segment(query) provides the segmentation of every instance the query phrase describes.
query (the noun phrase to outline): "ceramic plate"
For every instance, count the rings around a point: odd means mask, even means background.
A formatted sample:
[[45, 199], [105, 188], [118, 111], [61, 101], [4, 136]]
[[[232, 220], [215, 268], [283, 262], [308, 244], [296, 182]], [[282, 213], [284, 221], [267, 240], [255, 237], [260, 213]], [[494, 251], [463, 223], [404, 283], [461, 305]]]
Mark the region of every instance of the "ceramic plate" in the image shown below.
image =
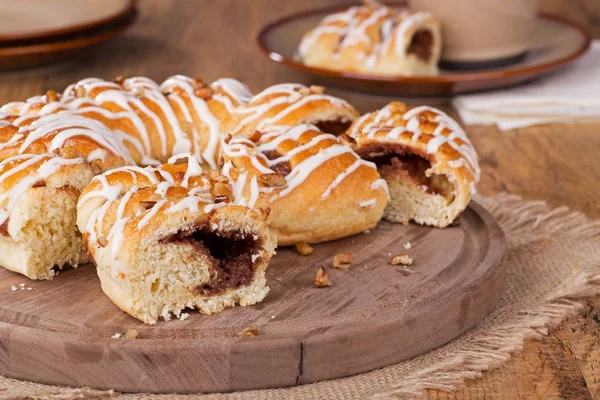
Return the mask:
[[89, 29], [59, 40], [51, 39], [43, 41], [37, 41], [31, 44], [21, 44], [21, 42], [10, 42], [10, 44], [4, 44], [0, 43], [0, 71], [7, 71], [28, 68], [47, 64], [64, 59], [70, 56], [75, 52], [90, 47], [113, 37], [121, 33], [130, 26], [131, 26], [137, 17], [137, 13], [135, 9], [121, 18], [104, 25], [99, 28]]
[[34, 40], [45, 39], [51, 36], [67, 34], [71, 34], [113, 22], [132, 12], [135, 7], [136, 0], [105, 0], [99, 1], [91, 0], [0, 0], [1, 11], [0, 16], [0, 42], [23, 40]]
[[294, 56], [303, 35], [318, 24], [323, 17], [341, 9], [337, 7], [299, 13], [280, 19], [264, 27], [258, 37], [258, 43], [261, 49], [270, 59], [285, 66], [303, 71], [322, 83], [359, 91], [385, 95], [404, 96], [446, 96], [470, 92], [493, 89], [512, 85], [529, 80], [554, 70], [575, 60], [586, 52], [590, 43], [590, 37], [582, 28], [559, 17], [547, 15], [540, 15], [534, 46], [521, 60], [509, 66], [492, 69], [469, 71], [451, 71], [442, 69], [439, 76], [416, 76], [410, 77], [373, 75], [335, 71], [307, 66], [296, 60]]

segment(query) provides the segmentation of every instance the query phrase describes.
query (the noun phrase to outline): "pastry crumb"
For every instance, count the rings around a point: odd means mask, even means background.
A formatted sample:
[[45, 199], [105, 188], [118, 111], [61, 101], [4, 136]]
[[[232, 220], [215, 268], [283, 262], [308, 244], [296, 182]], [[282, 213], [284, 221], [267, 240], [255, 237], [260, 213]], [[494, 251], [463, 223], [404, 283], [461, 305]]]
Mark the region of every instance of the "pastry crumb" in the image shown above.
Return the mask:
[[17, 291], [18, 289], [16, 286], [12, 285], [11, 288], [12, 291]]
[[402, 265], [406, 266], [411, 265], [413, 261], [411, 257], [406, 254], [397, 254], [390, 258], [389, 263], [391, 265]]
[[403, 247], [408, 250], [408, 248], [409, 250], [412, 246], [410, 242], [406, 242]]
[[313, 250], [314, 250], [312, 246], [305, 242], [300, 242], [295, 245], [296, 247], [297, 252], [302, 255], [305, 256], [312, 254]]
[[315, 286], [318, 288], [330, 287], [331, 283], [325, 270], [322, 266], [317, 271], [315, 278]]
[[244, 328], [243, 330], [236, 333], [236, 336], [241, 337], [257, 336], [259, 334], [258, 327], [254, 326], [249, 326], [251, 327]]
[[112, 336], [110, 337], [114, 339], [118, 339], [120, 338], [122, 334], [117, 332], [118, 333], [116, 333]]
[[353, 260], [353, 258], [352, 253], [339, 253], [334, 256], [333, 261], [333, 267], [339, 269], [343, 270], [347, 270], [350, 266]]
[[179, 317], [179, 320], [183, 321], [187, 319], [190, 315], [189, 313], [181, 313]]

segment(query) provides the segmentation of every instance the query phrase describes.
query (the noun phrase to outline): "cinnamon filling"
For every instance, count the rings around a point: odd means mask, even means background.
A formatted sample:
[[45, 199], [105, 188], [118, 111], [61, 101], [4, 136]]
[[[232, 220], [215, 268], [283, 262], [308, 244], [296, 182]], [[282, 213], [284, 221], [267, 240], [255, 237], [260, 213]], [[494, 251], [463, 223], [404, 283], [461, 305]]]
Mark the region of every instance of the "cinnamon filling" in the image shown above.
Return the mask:
[[407, 49], [407, 54], [415, 54], [419, 58], [426, 62], [430, 60], [432, 51], [433, 43], [433, 35], [430, 30], [423, 29], [417, 31], [413, 36], [409, 45]]
[[[269, 166], [274, 172], [287, 176], [291, 171], [291, 164], [287, 161], [282, 161]], [[274, 150], [270, 150], [263, 152], [266, 158], [272, 161], [276, 160], [283, 156], [278, 151]]]
[[345, 133], [350, 126], [352, 121], [339, 119], [335, 119], [333, 120], [321, 120], [313, 124], [321, 131], [325, 133], [329, 133], [335, 135], [339, 135]]
[[427, 176], [426, 171], [431, 167], [431, 163], [426, 157], [415, 154], [401, 145], [393, 145], [375, 144], [377, 145], [366, 146], [357, 150], [358, 154], [364, 159], [375, 163], [382, 177], [387, 180], [396, 177], [409, 181], [427, 193], [441, 195], [449, 201], [453, 200], [452, 199], [454, 188], [453, 184], [449, 182], [446, 175], [434, 174]]
[[250, 236], [242, 236], [241, 231], [221, 232], [209, 231], [208, 226], [200, 226], [187, 230], [183, 230], [162, 240], [168, 243], [189, 243], [199, 252], [207, 256], [211, 264], [210, 268], [212, 280], [194, 289], [195, 293], [199, 295], [218, 295], [230, 288], [235, 288], [248, 285], [253, 279], [256, 263], [261, 260], [252, 255], [259, 254], [262, 247], [261, 241]]

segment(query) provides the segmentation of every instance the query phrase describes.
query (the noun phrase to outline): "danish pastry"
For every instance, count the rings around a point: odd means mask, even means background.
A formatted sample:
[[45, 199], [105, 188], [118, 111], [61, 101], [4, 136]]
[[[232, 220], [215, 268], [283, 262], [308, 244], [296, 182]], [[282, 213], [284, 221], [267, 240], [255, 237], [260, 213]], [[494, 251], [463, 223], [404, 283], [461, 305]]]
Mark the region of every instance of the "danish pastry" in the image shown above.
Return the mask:
[[330, 15], [323, 19], [317, 27], [305, 34], [299, 46], [298, 56], [305, 65], [333, 70], [388, 75], [438, 75], [437, 65], [441, 54], [441, 43], [440, 24], [434, 16], [425, 12], [414, 12], [373, 4], [351, 7], [344, 11]]
[[0, 119], [0, 203], [0, 264], [8, 269], [25, 275], [32, 279], [51, 279], [64, 265], [77, 265], [89, 261], [76, 226], [76, 202], [81, 190], [90, 182], [95, 174], [133, 162], [126, 150], [101, 123], [80, 116], [63, 113], [60, 117], [53, 115], [16, 117], [7, 115]]
[[452, 223], [467, 206], [475, 190], [475, 184], [479, 179], [480, 174], [477, 155], [465, 132], [457, 122], [441, 111], [425, 106], [408, 109], [404, 103], [394, 102], [379, 110], [365, 115], [355, 122], [349, 130], [349, 135], [353, 140], [352, 146], [361, 157], [375, 163], [381, 175], [388, 182], [391, 199], [384, 213], [384, 218], [392, 222], [407, 223], [411, 220], [421, 224], [445, 227]]
[[244, 198], [248, 206], [253, 207], [268, 204], [271, 209], [268, 226], [276, 233], [280, 247], [301, 242], [313, 243], [332, 240], [361, 232], [373, 228], [380, 219], [388, 200], [386, 182], [382, 180], [373, 163], [363, 160], [349, 147], [341, 143], [338, 137], [320, 132], [315, 126], [305, 124], [289, 128], [270, 129], [264, 132], [254, 131], [246, 135], [230, 137], [223, 149], [223, 162], [222, 173], [230, 178], [235, 196]]
[[235, 305], [250, 305], [261, 301], [267, 293], [265, 270], [274, 251], [275, 241], [268, 229], [266, 221], [268, 212], [264, 209], [253, 209], [237, 204], [227, 179], [214, 172], [205, 173], [192, 154], [170, 158], [169, 163], [155, 168], [125, 167], [117, 168], [95, 177], [82, 193], [77, 206], [78, 211], [77, 224], [83, 235], [83, 239], [97, 268], [103, 290], [119, 308], [146, 323], [154, 325], [161, 316], [167, 321], [172, 314], [179, 316], [184, 308], [197, 308], [201, 313], [210, 314]]
[[360, 115], [350, 104], [341, 99], [324, 94], [324, 88], [320, 86], [307, 87], [300, 84], [287, 83], [272, 86], [253, 97], [249, 101], [233, 111], [232, 118], [224, 132], [234, 135], [252, 130], [264, 130], [270, 127], [287, 126], [294, 126], [302, 124], [312, 124], [324, 132], [334, 134], [344, 133], [354, 120]]

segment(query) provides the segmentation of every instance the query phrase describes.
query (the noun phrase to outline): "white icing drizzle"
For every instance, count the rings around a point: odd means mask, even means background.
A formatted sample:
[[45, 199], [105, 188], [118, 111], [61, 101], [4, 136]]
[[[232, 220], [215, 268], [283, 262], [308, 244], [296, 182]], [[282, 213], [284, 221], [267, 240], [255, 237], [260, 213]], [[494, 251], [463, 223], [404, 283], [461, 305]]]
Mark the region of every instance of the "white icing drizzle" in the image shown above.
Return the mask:
[[400, 114], [392, 114], [393, 102], [377, 112], [363, 115], [353, 126], [349, 136], [359, 139], [362, 134], [368, 139], [374, 139], [382, 133], [386, 132], [384, 136], [385, 140], [397, 141], [402, 133], [410, 133], [412, 142], [416, 143], [423, 134], [420, 128], [420, 115], [426, 111], [434, 114], [432, 121], [437, 124], [426, 144], [426, 152], [431, 155], [439, 151], [440, 147], [446, 144], [459, 152], [460, 158], [449, 161], [448, 165], [453, 168], [465, 167], [470, 170], [477, 182], [480, 176], [480, 171], [475, 150], [462, 127], [444, 112], [429, 106], [419, 106]]
[[359, 202], [358, 205], [361, 208], [371, 208], [375, 206], [376, 204], [376, 199], [374, 198], [371, 199]]
[[[290, 128], [281, 128], [263, 134], [259, 142], [255, 143], [243, 137], [233, 137], [229, 143], [224, 149], [225, 162], [222, 173], [231, 179], [234, 196], [241, 205], [253, 207], [261, 192], [265, 194], [268, 201], [274, 201], [287, 196], [303, 183], [310, 175], [327, 161], [346, 154], [354, 155], [354, 161], [344, 170], [337, 175], [321, 195], [321, 200], [326, 200], [340, 183], [360, 167], [365, 166], [376, 169], [373, 163], [360, 159], [350, 147], [340, 144], [335, 136], [322, 133], [313, 136], [303, 144], [300, 139], [306, 133], [318, 131], [313, 125], [304, 124]], [[268, 167], [284, 162], [291, 162], [295, 156], [300, 155], [323, 142], [330, 141], [330, 146], [325, 145], [296, 164], [285, 178], [286, 182], [284, 186], [278, 187], [259, 187], [255, 174], [267, 174], [275, 172]], [[234, 160], [243, 156], [250, 160], [255, 170], [253, 176], [246, 170], [236, 175], [232, 175]], [[264, 153], [277, 150], [278, 146], [287, 141], [296, 142], [296, 146], [273, 159], [268, 159]], [[382, 180], [378, 180], [372, 183], [371, 190], [376, 191], [382, 188], [387, 191], [387, 184]]]
[[[192, 154], [184, 154], [170, 158], [169, 162], [174, 163], [183, 158], [188, 161], [183, 178], [177, 178], [165, 167], [147, 167], [127, 166], [115, 169], [95, 177], [90, 185], [90, 190], [82, 195], [78, 203], [78, 209], [84, 208], [88, 202], [102, 200], [103, 204], [96, 207], [85, 225], [85, 231], [90, 234], [89, 239], [91, 245], [99, 246], [98, 239], [105, 225], [111, 225], [106, 238], [110, 243], [109, 249], [112, 259], [116, 262], [124, 237], [124, 232], [130, 224], [134, 224], [133, 229], [140, 230], [146, 228], [152, 219], [160, 212], [173, 213], [187, 210], [197, 212], [201, 203], [205, 212], [224, 207], [226, 203], [214, 204], [210, 193], [211, 181], [205, 177], [198, 161]], [[138, 199], [133, 198], [136, 192], [146, 188], [156, 188], [154, 194], [161, 197], [146, 211], [137, 205]], [[184, 197], [175, 202], [169, 198], [169, 188], [176, 186], [184, 187], [189, 189]], [[122, 186], [123, 179], [119, 174], [130, 174], [130, 186]], [[114, 215], [107, 220], [109, 207], [115, 209]], [[133, 209], [137, 210], [134, 215], [126, 215]], [[117, 267], [111, 272], [116, 275], [119, 271]], [[197, 178], [192, 183], [191, 178]], [[131, 201], [137, 202], [132, 206]], [[253, 179], [257, 187], [256, 178]], [[113, 263], [118, 266], [118, 262]]]
[[[59, 171], [62, 167], [80, 164], [84, 164], [84, 160], [80, 158], [68, 159], [53, 156], [50, 154], [21, 154], [6, 159], [0, 163], [0, 224], [6, 223], [14, 207], [22, 196], [39, 181], [44, 180]], [[22, 172], [27, 170], [27, 175], [23, 177], [13, 184], [7, 181], [10, 177]]]

